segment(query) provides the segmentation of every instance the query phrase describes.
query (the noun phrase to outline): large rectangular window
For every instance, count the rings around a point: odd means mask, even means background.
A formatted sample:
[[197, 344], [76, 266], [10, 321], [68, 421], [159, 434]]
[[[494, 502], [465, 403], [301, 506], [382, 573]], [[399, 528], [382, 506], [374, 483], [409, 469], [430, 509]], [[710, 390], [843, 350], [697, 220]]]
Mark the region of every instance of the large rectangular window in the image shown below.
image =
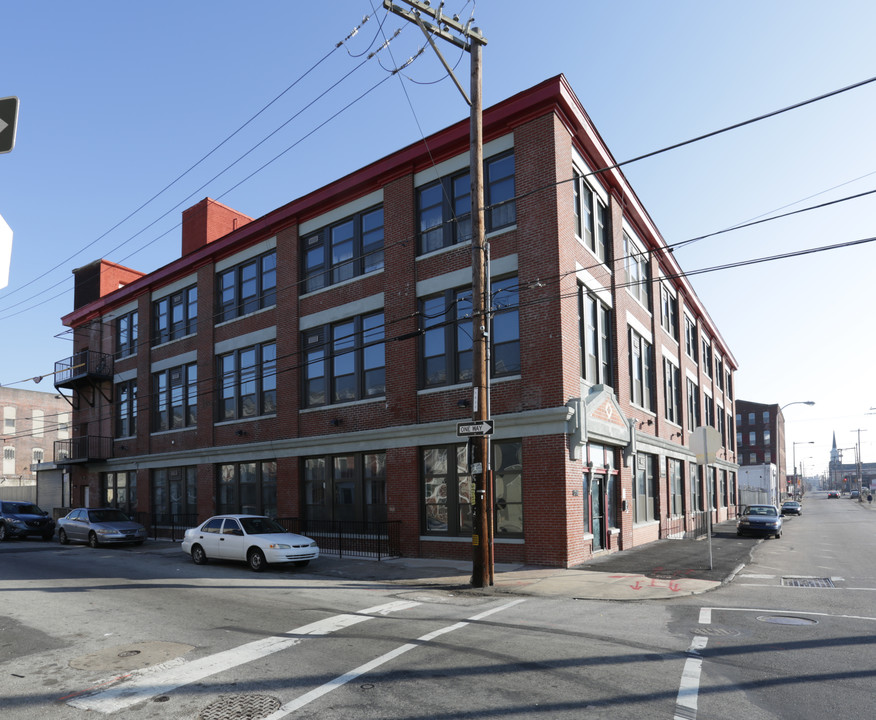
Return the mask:
[[152, 378], [153, 401], [152, 406], [152, 431], [157, 432], [192, 427], [197, 424], [197, 401], [198, 391], [196, 362], [153, 373]]
[[302, 262], [304, 279], [303, 292], [311, 292], [384, 268], [384, 216], [382, 206], [359, 213], [308, 235], [302, 240], [303, 255]]
[[312, 457], [304, 459], [304, 500], [306, 517], [313, 521], [385, 521], [387, 517], [386, 457], [384, 452], [368, 452], [320, 457]]
[[629, 292], [643, 305], [650, 311], [651, 307], [651, 288], [650, 269], [647, 255], [625, 231], [623, 234], [625, 267], [627, 276], [626, 286]]
[[601, 261], [605, 262], [608, 254], [609, 240], [609, 224], [608, 209], [599, 196], [590, 186], [582, 174], [575, 169], [573, 185], [574, 206], [573, 210], [576, 221], [576, 234], [597, 257]]
[[653, 392], [653, 350], [652, 345], [634, 330], [630, 328], [630, 360], [631, 400], [634, 404], [651, 411], [654, 407]]
[[137, 512], [137, 471], [120, 471], [118, 472], [108, 472], [100, 474], [101, 506], [117, 508], [131, 517]]
[[115, 384], [115, 409], [116, 413], [115, 424], [115, 436], [120, 438], [134, 436], [137, 431], [137, 381], [134, 379]]
[[170, 523], [191, 525], [197, 523], [197, 477], [196, 466], [185, 466], [159, 469], [153, 470], [151, 476], [151, 498], [153, 519], [157, 524]]
[[[420, 300], [422, 337], [421, 342], [421, 387], [431, 387], [469, 382], [472, 378], [473, 346], [474, 329], [472, 317], [471, 289], [459, 290], [447, 290], [440, 294]], [[489, 336], [491, 347], [491, 377], [509, 376], [520, 372], [520, 355], [518, 282], [516, 276], [492, 282], [491, 317]]]
[[701, 425], [700, 395], [698, 386], [691, 378], [686, 378], [687, 396], [688, 422], [688, 429], [692, 430]]
[[[470, 172], [465, 172], [446, 177], [419, 189], [417, 194], [419, 235], [420, 239], [419, 252], [423, 254], [471, 240], [471, 189]], [[484, 167], [485, 232], [490, 232], [516, 223], [514, 160], [513, 152], [485, 160]]]
[[383, 312], [370, 315], [354, 317], [335, 324], [309, 329], [302, 334], [303, 352], [305, 363], [303, 374], [305, 407], [310, 407], [356, 401], [384, 396], [386, 391], [385, 364], [385, 330]]
[[665, 281], [660, 283], [661, 307], [661, 326], [673, 339], [678, 340], [679, 338], [677, 299], [675, 295], [669, 288]]
[[217, 421], [226, 421], [275, 414], [277, 407], [277, 363], [275, 343], [266, 343], [236, 350], [217, 357], [218, 373], [221, 380], [218, 390], [218, 406]]
[[276, 304], [276, 251], [272, 250], [257, 257], [218, 273], [216, 280], [216, 289], [217, 322], [224, 322]]
[[138, 342], [138, 312], [135, 310], [117, 318], [115, 323], [116, 341], [116, 356], [119, 358], [130, 356], [137, 352]]
[[683, 465], [682, 461], [670, 458], [668, 462], [669, 489], [670, 497], [670, 513], [675, 516], [684, 515], [684, 507], [683, 502], [684, 498]]
[[277, 463], [273, 460], [244, 462], [222, 464], [218, 466], [217, 490], [216, 494], [218, 514], [235, 513], [266, 515], [272, 517], [277, 517]]
[[153, 302], [153, 321], [152, 344], [156, 345], [194, 334], [197, 330], [197, 286], [194, 285]]
[[640, 523], [657, 520], [657, 513], [658, 491], [654, 468], [655, 457], [648, 454], [637, 454], [635, 462], [634, 495], [634, 514], [635, 522]]
[[581, 340], [581, 362], [582, 378], [593, 384], [612, 385], [613, 380], [611, 368], [612, 354], [612, 310], [593, 294], [581, 286], [579, 290], [579, 333]]
[[664, 394], [665, 416], [668, 421], [681, 426], [682, 420], [681, 413], [680, 384], [680, 372], [679, 368], [672, 364], [668, 359], [664, 358]]
[[695, 322], [686, 315], [684, 316], [685, 332], [685, 351], [688, 357], [697, 363], [698, 357], [698, 347], [697, 330]]
[[[472, 530], [471, 505], [474, 489], [468, 465], [468, 453], [466, 444], [422, 448], [421, 453], [423, 520], [423, 531], [428, 535], [471, 536]], [[494, 532], [497, 537], [523, 537], [522, 444], [518, 439], [491, 443], [494, 477]]]

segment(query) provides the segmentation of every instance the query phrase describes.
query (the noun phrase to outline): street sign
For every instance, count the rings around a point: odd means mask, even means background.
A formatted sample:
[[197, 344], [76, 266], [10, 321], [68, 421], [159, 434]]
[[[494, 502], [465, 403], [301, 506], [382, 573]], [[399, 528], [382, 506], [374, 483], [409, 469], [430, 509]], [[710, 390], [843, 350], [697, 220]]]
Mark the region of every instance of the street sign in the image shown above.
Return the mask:
[[13, 149], [15, 142], [18, 110], [19, 102], [17, 97], [9, 97], [0, 99], [0, 153], [8, 153]]
[[457, 428], [457, 437], [474, 436], [479, 436], [492, 435], [494, 427], [492, 420], [485, 420], [472, 422], [458, 423]]

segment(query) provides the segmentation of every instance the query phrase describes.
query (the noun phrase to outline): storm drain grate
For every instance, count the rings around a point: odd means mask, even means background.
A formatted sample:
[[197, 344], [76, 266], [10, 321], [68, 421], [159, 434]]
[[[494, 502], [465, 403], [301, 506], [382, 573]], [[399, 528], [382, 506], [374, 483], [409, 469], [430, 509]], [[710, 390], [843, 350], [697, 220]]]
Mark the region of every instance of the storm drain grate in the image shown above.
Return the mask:
[[199, 720], [259, 720], [268, 716], [280, 708], [281, 703], [277, 698], [264, 695], [232, 695], [221, 697], [205, 708], [199, 715]]
[[782, 577], [782, 585], [790, 587], [819, 588], [835, 588], [836, 586], [830, 578], [804, 577]]

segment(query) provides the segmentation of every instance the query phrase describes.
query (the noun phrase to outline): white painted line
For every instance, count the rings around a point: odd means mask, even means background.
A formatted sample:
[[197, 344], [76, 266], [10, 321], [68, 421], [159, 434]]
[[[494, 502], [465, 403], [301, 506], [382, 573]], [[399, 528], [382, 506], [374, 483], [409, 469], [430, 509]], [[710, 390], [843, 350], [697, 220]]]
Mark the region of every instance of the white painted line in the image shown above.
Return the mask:
[[683, 670], [676, 702], [676, 708], [673, 720], [695, 720], [698, 708], [698, 694], [702, 663], [699, 651], [706, 646], [708, 638], [699, 636], [694, 637], [687, 654], [691, 655], [687, 659]]
[[377, 615], [383, 615], [414, 607], [421, 603], [410, 601], [397, 601], [366, 609], [354, 614], [344, 614], [335, 616], [288, 631], [282, 636], [269, 637], [187, 663], [162, 672], [134, 677], [128, 681], [98, 693], [79, 697], [68, 702], [69, 706], [110, 714], [151, 698], [230, 669], [262, 658], [269, 655], [299, 644], [301, 635], [324, 635], [372, 619]]
[[268, 716], [263, 720], [281, 720], [315, 700], [323, 696], [366, 673], [371, 671], [411, 650], [415, 649], [440, 636], [465, 627], [471, 622], [480, 620], [525, 601], [520, 599], [486, 611], [472, 617], [467, 620], [437, 630], [422, 636], [412, 643], [407, 643], [324, 684], [285, 704], [272, 714]]
[[711, 624], [711, 608], [701, 608], [698, 623], [702, 625], [707, 625]]

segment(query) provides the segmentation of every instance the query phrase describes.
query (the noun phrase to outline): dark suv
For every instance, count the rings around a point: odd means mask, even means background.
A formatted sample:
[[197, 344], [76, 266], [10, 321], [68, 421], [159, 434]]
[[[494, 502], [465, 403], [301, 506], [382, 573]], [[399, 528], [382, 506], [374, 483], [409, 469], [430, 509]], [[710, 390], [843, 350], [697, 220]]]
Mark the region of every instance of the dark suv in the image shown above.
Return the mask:
[[0, 501], [0, 541], [10, 538], [17, 537], [38, 536], [45, 540], [51, 540], [54, 534], [55, 522], [34, 503], [19, 501]]

